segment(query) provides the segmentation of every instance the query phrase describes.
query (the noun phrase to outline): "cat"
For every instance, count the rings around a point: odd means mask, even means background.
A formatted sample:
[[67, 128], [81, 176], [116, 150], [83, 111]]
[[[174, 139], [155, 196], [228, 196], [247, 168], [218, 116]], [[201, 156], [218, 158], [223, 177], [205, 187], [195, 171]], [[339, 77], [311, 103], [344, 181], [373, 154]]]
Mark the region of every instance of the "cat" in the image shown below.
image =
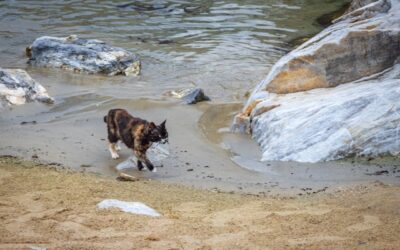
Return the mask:
[[110, 109], [106, 117], [104, 115], [104, 121], [107, 125], [109, 146], [109, 150], [113, 159], [118, 159], [119, 157], [117, 150], [119, 150], [118, 142], [121, 141], [129, 148], [133, 150], [133, 152], [137, 159], [137, 166], [139, 170], [144, 169], [143, 162], [149, 170], [153, 172], [157, 172], [155, 167], [146, 156], [146, 152], [153, 142], [158, 142], [163, 144], [168, 142], [168, 133], [165, 126], [166, 120], [157, 126], [153, 122], [149, 122], [143, 119], [131, 116], [125, 109]]

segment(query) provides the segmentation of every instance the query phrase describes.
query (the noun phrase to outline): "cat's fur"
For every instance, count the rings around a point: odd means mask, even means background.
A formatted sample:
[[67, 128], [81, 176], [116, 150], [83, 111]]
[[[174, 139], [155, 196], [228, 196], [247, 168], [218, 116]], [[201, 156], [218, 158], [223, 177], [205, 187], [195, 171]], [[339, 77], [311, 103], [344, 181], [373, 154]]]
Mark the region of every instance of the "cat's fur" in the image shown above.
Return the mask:
[[151, 146], [153, 142], [157, 142], [164, 143], [168, 142], [168, 133], [165, 126], [166, 120], [157, 126], [153, 123], [133, 116], [123, 109], [111, 109], [108, 113], [108, 115], [104, 117], [104, 120], [107, 124], [109, 147], [110, 152], [113, 159], [120, 158], [116, 150], [119, 150], [118, 141], [122, 141], [128, 148], [132, 149], [134, 154], [138, 158], [137, 165], [139, 170], [143, 170], [143, 162], [149, 170], [154, 172], [157, 170], [147, 157], [146, 154], [147, 149]]

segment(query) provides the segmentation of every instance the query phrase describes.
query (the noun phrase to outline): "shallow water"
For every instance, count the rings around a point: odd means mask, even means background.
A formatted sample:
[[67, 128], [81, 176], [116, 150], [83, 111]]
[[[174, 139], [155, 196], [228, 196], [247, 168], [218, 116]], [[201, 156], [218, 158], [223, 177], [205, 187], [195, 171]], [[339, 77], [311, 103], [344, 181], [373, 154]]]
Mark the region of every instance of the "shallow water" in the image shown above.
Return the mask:
[[[314, 34], [322, 29], [314, 20], [320, 15], [338, 8], [345, 1], [293, 1], [289, 0], [245, 1], [177, 1], [0, 1], [0, 67], [26, 67], [24, 54], [24, 49], [36, 38], [43, 35], [64, 36], [75, 34], [81, 37], [101, 39], [113, 45], [122, 47], [138, 54], [142, 59], [143, 71], [141, 77], [117, 78], [91, 78], [91, 91], [101, 95], [110, 95], [116, 98], [133, 98], [144, 97], [159, 98], [163, 92], [184, 87], [197, 86], [203, 87], [213, 100], [224, 101], [244, 101], [243, 95], [262, 79], [272, 64], [290, 49], [288, 42], [296, 37]], [[70, 85], [89, 85], [87, 78], [76, 76], [68, 80]], [[47, 72], [35, 76], [46, 85]], [[93, 86], [99, 87], [94, 91]]]
[[[247, 136], [231, 134], [228, 129], [234, 113], [240, 110], [246, 94], [265, 76], [271, 66], [290, 49], [289, 41], [298, 37], [311, 35], [323, 29], [313, 20], [322, 14], [338, 9], [346, 1], [319, 0], [300, 1], [285, 0], [249, 1], [30, 1], [0, 1], [0, 67], [15, 67], [27, 69], [31, 76], [45, 86], [56, 101], [52, 106], [36, 103], [15, 107], [0, 114], [0, 154], [11, 154], [53, 163], [60, 163], [78, 170], [114, 175], [118, 172], [114, 167], [132, 154], [128, 149], [122, 149], [120, 160], [112, 160], [106, 147], [106, 131], [102, 118], [110, 108], [127, 108], [132, 114], [161, 123], [166, 117], [170, 140], [170, 156], [156, 174], [131, 170], [134, 175], [210, 188], [215, 187], [227, 190], [244, 190], [248, 192], [262, 192], [277, 186], [285, 189], [311, 187], [320, 189], [333, 183], [352, 182], [360, 180], [375, 180], [374, 176], [364, 175], [365, 168], [345, 163], [327, 172], [324, 168], [337, 164], [313, 165], [290, 163], [260, 163], [258, 146]], [[139, 77], [109, 76], [77, 74], [56, 69], [46, 69], [27, 67], [24, 49], [36, 38], [43, 35], [65, 36], [76, 33], [80, 37], [101, 39], [113, 45], [125, 48], [139, 55], [142, 62], [142, 73]], [[211, 98], [211, 102], [187, 106], [163, 94], [169, 91], [194, 86], [202, 87]], [[379, 176], [383, 179], [398, 180], [394, 177]], [[374, 164], [369, 171], [378, 169]]]

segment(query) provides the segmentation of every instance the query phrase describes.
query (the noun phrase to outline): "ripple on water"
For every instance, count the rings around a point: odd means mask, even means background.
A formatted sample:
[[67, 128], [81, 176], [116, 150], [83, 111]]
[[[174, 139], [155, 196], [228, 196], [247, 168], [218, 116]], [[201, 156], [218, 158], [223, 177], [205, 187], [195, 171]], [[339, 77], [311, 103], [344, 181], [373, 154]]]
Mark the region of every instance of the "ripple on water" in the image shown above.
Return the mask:
[[[114, 45], [126, 48], [140, 55], [144, 63], [143, 75], [140, 79], [146, 83], [142, 90], [153, 95], [161, 95], [157, 89], [162, 85], [169, 90], [186, 85], [194, 84], [211, 92], [211, 98], [226, 101], [244, 100], [243, 94], [261, 80], [272, 64], [289, 50], [287, 42], [293, 38], [318, 32], [322, 28], [314, 24], [314, 19], [320, 15], [340, 7], [343, 1], [310, 1], [298, 2], [274, 0], [220, 1], [200, 1], [171, 0], [170, 1], [0, 1], [0, 52], [5, 55], [4, 64], [14, 67], [24, 67], [25, 59], [23, 55], [24, 48], [37, 37], [43, 35], [65, 36], [73, 33], [83, 37], [102, 39]], [[137, 96], [142, 96], [143, 91], [134, 89]]]

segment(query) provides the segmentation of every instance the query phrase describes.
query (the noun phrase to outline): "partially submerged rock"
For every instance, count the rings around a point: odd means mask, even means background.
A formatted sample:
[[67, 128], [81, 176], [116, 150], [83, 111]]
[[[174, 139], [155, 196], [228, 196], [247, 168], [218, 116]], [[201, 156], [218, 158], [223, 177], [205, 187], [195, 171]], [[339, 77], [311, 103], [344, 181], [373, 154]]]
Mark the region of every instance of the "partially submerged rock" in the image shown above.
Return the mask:
[[400, 135], [397, 128], [400, 124], [399, 107], [398, 101], [400, 97], [399, 63], [400, 53], [400, 1], [380, 0], [371, 3], [371, 0], [357, 0], [352, 3], [350, 11], [333, 22], [335, 23], [282, 58], [276, 63], [267, 76], [254, 90], [241, 113], [236, 116], [232, 127], [234, 131], [251, 132], [263, 149], [263, 160], [314, 162], [337, 159], [352, 155], [400, 154]]
[[168, 95], [183, 100], [184, 103], [189, 104], [195, 104], [199, 102], [205, 101], [209, 101], [211, 99], [207, 96], [206, 96], [202, 88], [190, 88], [188, 89], [184, 89], [176, 91], [171, 91], [166, 94]]
[[286, 94], [318, 88], [334, 87], [338, 85], [356, 80], [379, 72], [392, 66], [396, 58], [400, 56], [400, 14], [398, 1], [380, 0], [345, 15], [338, 19], [335, 23], [282, 58], [275, 64], [264, 81], [257, 86], [255, 92], [266, 91], [270, 93]]
[[6, 69], [0, 68], [0, 106], [13, 105], [19, 105], [23, 104], [27, 102], [38, 101], [46, 103], [52, 103], [55, 101], [48, 94], [46, 89], [40, 84], [33, 80], [30, 76], [25, 70], [19, 69]]
[[137, 56], [121, 48], [111, 46], [100, 40], [77, 38], [79, 37], [73, 35], [64, 38], [45, 36], [38, 38], [26, 49], [26, 53], [29, 58], [28, 63], [37, 66], [59, 68], [71, 70], [78, 72], [97, 73], [105, 74], [110, 76], [120, 74], [127, 75], [132, 74], [137, 76], [140, 72], [140, 62]]
[[162, 215], [152, 208], [140, 202], [130, 202], [122, 201], [114, 199], [107, 199], [97, 204], [98, 209], [118, 208], [122, 210], [124, 212], [136, 214], [147, 215], [147, 216], [158, 217]]
[[[269, 98], [259, 103], [253, 112], [256, 112], [264, 107], [268, 107], [272, 103], [280, 105], [264, 113], [253, 115], [251, 125], [253, 136], [261, 146], [263, 151], [262, 160], [269, 161], [288, 161], [311, 162], [334, 160], [349, 156], [374, 156], [384, 154], [398, 155], [400, 151], [400, 63], [393, 70], [378, 78], [360, 83], [352, 83], [341, 85], [335, 88], [320, 89], [284, 95], [271, 94]], [[391, 74], [396, 74], [398, 78], [391, 78]]]

